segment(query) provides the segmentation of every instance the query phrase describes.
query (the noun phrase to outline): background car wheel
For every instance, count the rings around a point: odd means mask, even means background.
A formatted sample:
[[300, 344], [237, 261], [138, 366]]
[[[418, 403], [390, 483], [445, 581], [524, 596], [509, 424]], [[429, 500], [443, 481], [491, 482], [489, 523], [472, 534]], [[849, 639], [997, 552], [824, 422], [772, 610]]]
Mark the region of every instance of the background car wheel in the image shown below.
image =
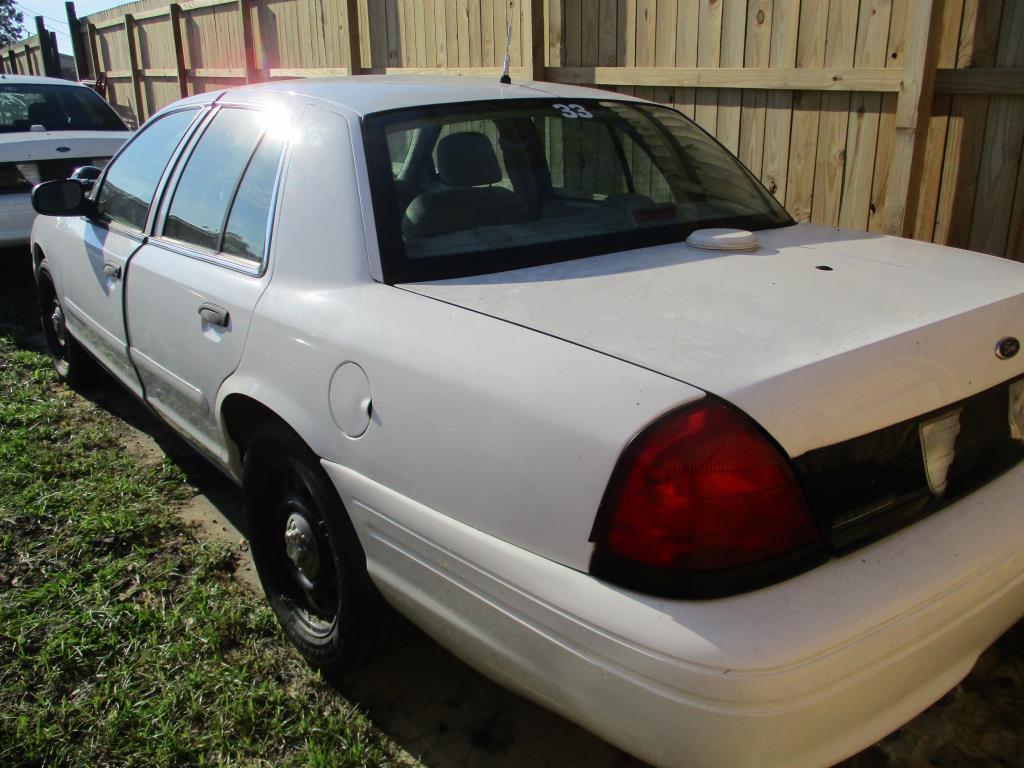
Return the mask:
[[39, 312], [46, 348], [53, 361], [54, 368], [59, 378], [72, 387], [79, 387], [94, 380], [99, 367], [77, 342], [67, 329], [65, 315], [47, 263], [44, 259], [37, 265], [35, 276]]
[[314, 452], [291, 430], [282, 424], [272, 423], [257, 428], [249, 443], [244, 462], [243, 482], [251, 548], [258, 573], [266, 595], [284, 631], [309, 664], [331, 679], [368, 657], [391, 639], [397, 617], [382, 599], [366, 573], [365, 556], [341, 502]]

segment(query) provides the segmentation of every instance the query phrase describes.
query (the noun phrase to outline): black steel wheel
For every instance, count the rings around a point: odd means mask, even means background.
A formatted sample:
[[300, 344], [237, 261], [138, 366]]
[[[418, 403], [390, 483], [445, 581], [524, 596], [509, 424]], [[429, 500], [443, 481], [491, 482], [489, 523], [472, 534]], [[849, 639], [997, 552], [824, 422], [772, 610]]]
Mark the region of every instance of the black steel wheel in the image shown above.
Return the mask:
[[66, 317], [50, 271], [46, 261], [42, 260], [36, 268], [35, 275], [39, 313], [45, 344], [53, 362], [54, 368], [59, 378], [75, 388], [94, 380], [97, 369], [97, 365], [81, 347], [67, 329]]
[[310, 665], [332, 678], [367, 657], [383, 644], [383, 629], [390, 621], [389, 610], [367, 576], [364, 555], [340, 499], [321, 466], [318, 458], [292, 430], [276, 422], [260, 426], [251, 437], [245, 456], [243, 478], [250, 543], [257, 571], [268, 599], [284, 631]]

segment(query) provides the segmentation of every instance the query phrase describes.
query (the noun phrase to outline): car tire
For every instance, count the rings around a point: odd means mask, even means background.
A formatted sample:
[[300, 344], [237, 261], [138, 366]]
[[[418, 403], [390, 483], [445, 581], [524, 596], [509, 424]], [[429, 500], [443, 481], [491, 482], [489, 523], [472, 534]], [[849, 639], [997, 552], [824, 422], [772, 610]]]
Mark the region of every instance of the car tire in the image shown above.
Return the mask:
[[47, 262], [43, 260], [36, 266], [35, 275], [38, 308], [46, 348], [53, 362], [54, 370], [59, 378], [73, 388], [78, 388], [95, 381], [98, 371], [98, 365], [67, 330], [64, 312]]
[[337, 680], [341, 674], [390, 644], [398, 618], [376, 590], [366, 571], [365, 556], [342, 503], [315, 453], [287, 425], [271, 422], [257, 428], [250, 439], [244, 458], [243, 481], [250, 544], [259, 579], [277, 618], [287, 636], [310, 665], [329, 679]]

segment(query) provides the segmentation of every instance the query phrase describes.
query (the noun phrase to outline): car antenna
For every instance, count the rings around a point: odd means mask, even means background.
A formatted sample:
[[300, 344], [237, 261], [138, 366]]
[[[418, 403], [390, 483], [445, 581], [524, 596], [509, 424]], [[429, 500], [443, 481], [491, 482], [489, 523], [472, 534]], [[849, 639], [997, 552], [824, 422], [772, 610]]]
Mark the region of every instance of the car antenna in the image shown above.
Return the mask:
[[[499, 82], [502, 84], [511, 84], [510, 69], [510, 55], [509, 53], [512, 35], [512, 25], [510, 22], [507, 27], [506, 42], [506, 46], [503, 64], [503, 70]], [[510, 2], [510, 7], [514, 5]]]

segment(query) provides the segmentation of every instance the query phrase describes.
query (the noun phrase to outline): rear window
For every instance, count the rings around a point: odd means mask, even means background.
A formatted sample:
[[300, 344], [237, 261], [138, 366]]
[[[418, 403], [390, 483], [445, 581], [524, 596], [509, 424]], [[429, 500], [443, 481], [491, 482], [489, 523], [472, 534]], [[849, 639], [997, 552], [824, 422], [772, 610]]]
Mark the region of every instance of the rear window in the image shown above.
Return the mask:
[[107, 104], [93, 91], [85, 87], [44, 84], [5, 84], [0, 81], [0, 133], [27, 132], [34, 125], [40, 125], [47, 131], [126, 131], [126, 126]]
[[761, 184], [729, 153], [691, 121], [669, 108], [617, 101], [534, 99], [432, 106], [371, 115], [364, 124], [374, 208], [387, 282], [433, 280], [487, 273], [683, 240], [695, 229], [726, 226], [759, 229], [789, 225], [793, 221]]

